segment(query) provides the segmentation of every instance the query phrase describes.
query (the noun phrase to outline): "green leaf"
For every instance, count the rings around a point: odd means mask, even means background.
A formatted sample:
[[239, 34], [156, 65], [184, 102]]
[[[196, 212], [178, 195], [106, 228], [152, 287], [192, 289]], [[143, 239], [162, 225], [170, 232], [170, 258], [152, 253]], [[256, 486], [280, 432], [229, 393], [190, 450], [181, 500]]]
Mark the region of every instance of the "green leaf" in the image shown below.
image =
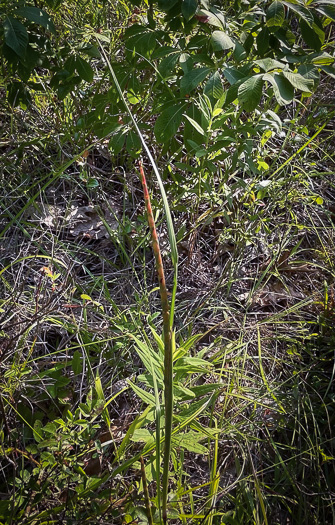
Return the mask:
[[157, 141], [161, 143], [165, 143], [169, 141], [176, 133], [180, 125], [184, 108], [184, 105], [178, 105], [171, 106], [163, 111], [158, 117], [155, 124], [154, 129], [154, 133]]
[[316, 7], [316, 10], [324, 16], [325, 16], [333, 20], [335, 20], [335, 5], [334, 7], [325, 5], [318, 5], [318, 4], [314, 7]]
[[211, 43], [214, 51], [228, 50], [229, 49], [234, 48], [234, 43], [232, 40], [225, 32], [221, 31], [214, 31], [211, 36]]
[[128, 379], [128, 383], [133, 390], [138, 396], [142, 401], [150, 406], [155, 407], [156, 403], [154, 395], [146, 391], [133, 383], [129, 380]]
[[195, 129], [198, 133], [204, 136], [206, 136], [206, 134], [205, 132], [199, 124], [193, 119], [189, 116], [189, 115], [185, 114], [184, 115], [191, 124]]
[[290, 71], [283, 71], [283, 75], [287, 78], [294, 88], [306, 92], [311, 92], [313, 88], [314, 84], [313, 80], [304, 77], [298, 73], [294, 73]]
[[256, 37], [257, 49], [258, 53], [261, 57], [265, 55], [269, 48], [269, 40], [270, 36], [269, 29], [265, 26]]
[[285, 13], [284, 8], [281, 2], [277, 0], [275, 0], [269, 7], [266, 13], [266, 22], [268, 27], [279, 26], [283, 24], [285, 17]]
[[88, 82], [92, 82], [93, 81], [94, 73], [92, 68], [89, 63], [78, 55], [77, 55], [75, 59], [76, 69], [79, 76], [84, 80]]
[[319, 82], [320, 78], [319, 69], [312, 64], [303, 64], [298, 67], [298, 73], [304, 77], [306, 79], [312, 80], [314, 84]]
[[204, 455], [208, 454], [208, 448], [200, 444], [199, 441], [207, 438], [207, 436], [203, 434], [196, 432], [188, 432], [184, 434], [181, 433], [173, 437], [173, 446], [181, 447], [191, 452]]
[[206, 83], [204, 89], [204, 94], [215, 99], [220, 99], [224, 92], [220, 75], [217, 70], [209, 79]]
[[[189, 141], [196, 143], [197, 147], [195, 149], [197, 149], [198, 145], [202, 144], [203, 140], [203, 134], [199, 134], [189, 120], [185, 120], [183, 140], [187, 150], [189, 151], [194, 149], [194, 147]], [[194, 103], [187, 110], [187, 115], [192, 119], [198, 122], [202, 121], [201, 120], [201, 113]]]
[[126, 144], [126, 149], [128, 153], [135, 156], [136, 157], [141, 151], [142, 146], [141, 141], [138, 135], [135, 131], [129, 131], [127, 135]]
[[7, 16], [3, 24], [4, 32], [4, 38], [6, 45], [12, 49], [20, 57], [24, 56], [28, 43], [28, 34], [26, 29], [24, 25], [17, 20], [11, 16]]
[[56, 30], [53, 22], [50, 16], [43, 10], [36, 7], [29, 6], [25, 6], [17, 9], [13, 14], [20, 16], [43, 27], [49, 31], [56, 35]]
[[187, 21], [191, 19], [194, 15], [196, 13], [197, 7], [197, 0], [183, 0], [182, 6], [181, 10], [184, 17]]
[[312, 12], [307, 8], [303, 6], [296, 3], [291, 2], [282, 0], [282, 3], [285, 5], [294, 12], [299, 15], [301, 19], [305, 21], [308, 25], [312, 25], [314, 21], [314, 18]]
[[180, 55], [179, 51], [175, 53], [171, 54], [163, 58], [158, 67], [158, 70], [164, 79], [168, 78], [172, 73], [174, 70], [176, 65], [179, 60], [180, 56]]
[[303, 20], [301, 20], [300, 23], [301, 34], [303, 39], [308, 46], [316, 51], [319, 51], [324, 41], [325, 35], [323, 31], [315, 24], [312, 25], [312, 27]]
[[276, 97], [277, 101], [280, 105], [284, 105], [288, 104], [293, 100], [294, 96], [294, 91], [292, 86], [290, 82], [281, 74], [276, 73], [272, 74], [267, 73], [263, 76], [263, 80], [270, 82], [273, 88], [275, 97]]
[[185, 96], [186, 94], [190, 94], [192, 90], [196, 88], [207, 76], [211, 70], [206, 67], [200, 67], [185, 73], [180, 82], [181, 96]]
[[74, 353], [72, 360], [72, 369], [75, 375], [79, 375], [82, 371], [83, 367], [82, 356], [81, 354], [77, 349]]
[[266, 72], [276, 69], [283, 69], [285, 66], [285, 64], [274, 59], [270, 58], [265, 58], [263, 59], [255, 60], [254, 62], [262, 69]]
[[262, 75], [255, 75], [244, 82], [239, 86], [238, 91], [238, 100], [243, 103], [243, 105], [247, 111], [253, 111], [259, 104], [262, 96], [263, 80]]
[[119, 132], [111, 137], [109, 143], [108, 147], [112, 150], [113, 154], [116, 155], [121, 151], [125, 143], [126, 136], [124, 132]]

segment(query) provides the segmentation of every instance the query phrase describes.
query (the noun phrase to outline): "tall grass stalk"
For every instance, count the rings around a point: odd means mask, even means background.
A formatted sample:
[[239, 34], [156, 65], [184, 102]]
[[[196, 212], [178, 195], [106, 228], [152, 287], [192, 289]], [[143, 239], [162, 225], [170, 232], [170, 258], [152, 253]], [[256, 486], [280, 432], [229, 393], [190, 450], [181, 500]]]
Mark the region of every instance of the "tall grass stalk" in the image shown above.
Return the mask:
[[163, 319], [164, 349], [164, 390], [165, 412], [164, 456], [163, 463], [162, 494], [162, 508], [163, 522], [167, 524], [167, 504], [169, 473], [169, 464], [171, 448], [172, 434], [173, 406], [173, 352], [174, 342], [173, 327], [177, 281], [178, 257], [176, 241], [170, 209], [163, 183], [156, 164], [143, 136], [131, 111], [124, 96], [114, 71], [110, 63], [102, 46], [100, 45], [101, 52], [108, 67], [120, 97], [139, 137], [150, 162], [157, 179], [162, 197], [167, 224], [168, 233], [171, 252], [171, 258], [174, 269], [174, 275], [171, 305], [169, 304], [164, 271], [157, 233], [150, 201], [150, 197], [142, 164], [140, 163], [140, 172], [149, 224], [152, 240], [152, 245], [155, 258], [159, 282]]

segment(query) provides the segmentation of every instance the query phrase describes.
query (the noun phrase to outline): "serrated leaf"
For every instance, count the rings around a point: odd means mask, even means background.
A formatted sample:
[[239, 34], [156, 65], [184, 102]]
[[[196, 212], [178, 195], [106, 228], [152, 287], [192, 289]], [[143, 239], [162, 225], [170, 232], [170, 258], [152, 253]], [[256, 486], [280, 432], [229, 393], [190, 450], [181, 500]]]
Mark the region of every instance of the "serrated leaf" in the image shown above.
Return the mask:
[[94, 73], [92, 68], [89, 63], [78, 55], [77, 55], [75, 59], [75, 63], [77, 72], [80, 77], [87, 82], [91, 82], [93, 81]]
[[154, 129], [154, 133], [156, 138], [158, 142], [163, 143], [167, 142], [176, 134], [181, 123], [184, 105], [177, 105], [171, 106], [163, 111], [158, 117], [155, 124]]
[[234, 43], [232, 40], [225, 32], [221, 31], [214, 31], [211, 36], [211, 43], [214, 51], [228, 50], [229, 49], [234, 48]]
[[224, 92], [221, 80], [220, 74], [216, 71], [209, 79], [206, 83], [204, 89], [204, 94], [215, 99], [220, 99]]
[[283, 69], [285, 66], [285, 64], [281, 62], [271, 58], [265, 58], [263, 59], [255, 60], [254, 62], [262, 69], [266, 72], [276, 69]]
[[226, 68], [223, 70], [223, 74], [230, 84], [233, 85], [241, 80], [246, 78], [246, 74], [236, 69], [237, 68]]
[[277, 26], [281, 26], [283, 24], [285, 17], [285, 13], [284, 8], [281, 2], [277, 0], [275, 0], [269, 7], [266, 12], [266, 22], [269, 27]]
[[255, 75], [244, 82], [239, 86], [238, 91], [238, 100], [243, 103], [243, 105], [247, 111], [253, 111], [259, 104], [262, 96], [263, 80], [262, 75]]
[[185, 73], [180, 82], [181, 94], [183, 96], [190, 93], [206, 78], [208, 74], [211, 70], [206, 67], [202, 67], [191, 70]]
[[73, 371], [75, 375], [79, 375], [82, 371], [83, 367], [82, 356], [81, 354], [77, 349], [74, 353], [71, 364], [72, 368]]
[[294, 73], [290, 71], [283, 71], [283, 75], [287, 78], [294, 88], [298, 89], [305, 92], [311, 92], [312, 89], [314, 84], [313, 80], [304, 77], [298, 73]]
[[191, 19], [193, 17], [196, 12], [197, 8], [197, 0], [183, 0], [182, 7], [181, 6], [182, 13], [184, 17], [187, 21]]
[[53, 22], [50, 16], [43, 10], [36, 7], [30, 6], [24, 6], [26, 7], [21, 7], [14, 11], [13, 15], [17, 15], [22, 17], [43, 27], [54, 34], [56, 34], [56, 30]]
[[169, 77], [175, 68], [180, 56], [179, 52], [171, 54], [163, 58], [158, 67], [158, 71], [162, 76], [165, 79]]
[[275, 73], [272, 75], [267, 73], [263, 76], [263, 80], [270, 82], [273, 88], [275, 97], [276, 97], [277, 101], [280, 105], [284, 105], [288, 104], [293, 101], [294, 96], [294, 92], [293, 87], [290, 83], [282, 74]]
[[313, 15], [309, 9], [303, 6], [296, 3], [291, 2], [282, 0], [282, 3], [294, 12], [299, 15], [301, 19], [305, 21], [308, 25], [312, 25], [314, 21], [314, 19]]
[[4, 21], [3, 25], [4, 33], [4, 38], [6, 45], [12, 49], [18, 56], [24, 56], [28, 43], [28, 34], [25, 26], [16, 19], [11, 16], [7, 16]]

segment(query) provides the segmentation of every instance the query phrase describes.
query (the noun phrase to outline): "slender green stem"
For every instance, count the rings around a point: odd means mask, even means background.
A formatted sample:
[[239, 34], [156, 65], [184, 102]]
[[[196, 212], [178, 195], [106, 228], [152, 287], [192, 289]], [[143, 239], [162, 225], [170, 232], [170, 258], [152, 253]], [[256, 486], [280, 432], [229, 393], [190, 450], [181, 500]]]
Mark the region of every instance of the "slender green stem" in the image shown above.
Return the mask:
[[163, 319], [164, 345], [164, 379], [165, 419], [165, 439], [163, 469], [162, 507], [163, 521], [167, 523], [167, 503], [169, 472], [169, 463], [171, 447], [173, 408], [173, 350], [172, 331], [170, 325], [170, 310], [164, 271], [160, 248], [151, 205], [150, 197], [142, 164], [143, 163], [139, 162], [140, 175], [143, 189], [148, 221], [152, 239], [152, 246], [155, 258], [159, 282]]

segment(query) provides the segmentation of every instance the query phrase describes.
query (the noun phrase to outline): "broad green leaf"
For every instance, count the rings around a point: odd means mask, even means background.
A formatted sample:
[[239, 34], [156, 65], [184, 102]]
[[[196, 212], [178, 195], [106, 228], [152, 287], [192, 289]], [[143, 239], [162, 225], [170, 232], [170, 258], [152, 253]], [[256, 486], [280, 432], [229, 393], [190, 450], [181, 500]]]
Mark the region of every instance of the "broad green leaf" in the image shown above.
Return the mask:
[[179, 0], [158, 0], [158, 5], [159, 9], [161, 9], [167, 11], [171, 9], [178, 1]]
[[166, 143], [176, 134], [179, 127], [181, 123], [184, 105], [177, 104], [169, 107], [162, 112], [158, 117], [155, 124], [154, 129], [154, 133], [156, 138], [159, 143]]
[[310, 64], [303, 64], [298, 67], [298, 73], [304, 77], [305, 79], [309, 79], [313, 81], [313, 83], [317, 83], [320, 79], [320, 75], [318, 69], [314, 65]]
[[83, 367], [82, 357], [81, 353], [77, 350], [76, 349], [73, 356], [71, 366], [72, 364], [72, 369], [75, 375], [79, 375], [82, 371]]
[[131, 438], [130, 437], [131, 441], [136, 442], [143, 442], [148, 443], [148, 442], [152, 443], [154, 439], [154, 437], [152, 433], [147, 429], [143, 429], [139, 428], [134, 431], [134, 432]]
[[191, 93], [207, 76], [211, 70], [206, 67], [201, 67], [192, 70], [184, 74], [180, 81], [181, 95], [184, 96]]
[[50, 16], [43, 10], [36, 7], [30, 6], [27, 6], [16, 9], [13, 14], [20, 16], [43, 27], [54, 34], [56, 34], [56, 30], [53, 22]]
[[28, 43], [28, 34], [25, 26], [16, 19], [11, 16], [7, 16], [4, 21], [3, 25], [4, 31], [4, 38], [6, 45], [12, 49], [20, 57], [24, 56]]
[[320, 2], [315, 6], [316, 8], [316, 10], [324, 16], [325, 16], [333, 20], [335, 20], [335, 6], [333, 7], [330, 5], [320, 5], [319, 6]]
[[229, 49], [234, 48], [234, 43], [232, 40], [225, 32], [221, 31], [215, 31], [212, 33], [211, 40], [212, 46], [214, 51], [228, 50]]
[[316, 51], [320, 50], [325, 38], [324, 32], [315, 24], [312, 25], [312, 27], [303, 20], [301, 20], [300, 23], [301, 34], [303, 39], [308, 46]]
[[325, 65], [321, 65], [320, 68], [323, 71], [332, 78], [335, 78], [335, 71], [334, 67], [329, 66]]
[[75, 63], [77, 72], [80, 77], [87, 82], [91, 82], [93, 81], [94, 73], [92, 68], [90, 64], [85, 60], [78, 55], [77, 55], [75, 59]]
[[222, 84], [220, 75], [218, 71], [216, 71], [209, 79], [206, 83], [204, 88], [204, 92], [206, 95], [215, 99], [219, 99], [223, 94], [224, 92]]
[[126, 140], [126, 149], [128, 153], [136, 157], [140, 152], [142, 146], [141, 141], [137, 133], [136, 132], [132, 130], [128, 132]]
[[197, 7], [197, 0], [183, 0], [182, 7], [182, 13], [184, 17], [186, 20], [190, 20], [194, 15], [196, 13]]
[[191, 432], [193, 431], [183, 434], [181, 433], [173, 437], [173, 446], [181, 447], [191, 452], [204, 455], [208, 454], [208, 448], [198, 442], [207, 438], [208, 437], [197, 432]]
[[272, 74], [267, 73], [263, 76], [263, 80], [270, 82], [273, 88], [275, 97], [280, 105], [284, 105], [289, 104], [293, 100], [294, 96], [294, 91], [292, 86], [290, 82], [281, 74], [276, 73]]
[[309, 92], [313, 89], [314, 81], [304, 77], [298, 73], [294, 73], [290, 71], [283, 71], [283, 75], [287, 78], [294, 88], [298, 89], [305, 92]]
[[232, 68], [226, 68], [223, 70], [223, 74], [230, 84], [233, 85], [241, 80], [246, 78], [246, 74], [239, 70], [231, 67]]
[[277, 0], [275, 0], [269, 7], [266, 12], [266, 22], [269, 27], [276, 26], [280, 26], [283, 24], [285, 17], [285, 13], [284, 8], [281, 2]]
[[216, 27], [223, 28], [223, 24], [220, 18], [217, 16], [212, 12], [206, 9], [201, 9], [197, 11], [197, 17], [199, 17], [200, 21], [204, 21], [207, 25], [208, 24], [212, 25]]
[[299, 15], [301, 19], [305, 21], [308, 25], [312, 25], [314, 21], [314, 18], [312, 12], [307, 8], [297, 3], [282, 0], [282, 3], [285, 5], [294, 12]]
[[132, 36], [126, 40], [126, 46], [128, 51], [132, 52], [133, 50], [139, 55], [144, 57], [149, 58], [153, 52], [156, 46], [156, 41], [155, 34], [150, 31], [143, 30], [137, 34]]
[[158, 70], [164, 79], [168, 78], [171, 75], [175, 68], [176, 64], [177, 64], [180, 57], [180, 53], [176, 51], [176, 53], [171, 54], [163, 58], [158, 67]]
[[262, 96], [263, 80], [262, 75], [255, 75], [244, 82], [239, 86], [238, 91], [238, 97], [239, 101], [243, 103], [243, 105], [247, 111], [253, 111], [259, 104]]
[[125, 133], [121, 132], [119, 132], [111, 137], [108, 146], [112, 151], [114, 155], [117, 155], [122, 149], [125, 143], [126, 137]]
[[266, 72], [276, 69], [283, 69], [285, 66], [285, 64], [274, 59], [270, 58], [265, 58], [263, 59], [255, 60], [254, 62], [262, 69]]
[[260, 56], [264, 56], [268, 50], [269, 48], [269, 42], [270, 34], [269, 30], [265, 25], [263, 28], [257, 36], [256, 39], [257, 49], [258, 53]]

